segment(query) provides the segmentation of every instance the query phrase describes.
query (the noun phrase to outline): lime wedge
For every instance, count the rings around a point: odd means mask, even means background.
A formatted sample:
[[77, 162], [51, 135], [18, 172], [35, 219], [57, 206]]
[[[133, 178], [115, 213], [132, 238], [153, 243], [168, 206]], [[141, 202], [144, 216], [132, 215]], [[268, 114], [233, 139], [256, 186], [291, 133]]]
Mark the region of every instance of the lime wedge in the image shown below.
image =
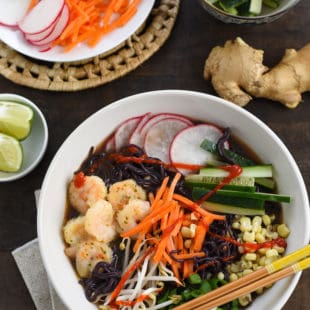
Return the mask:
[[29, 134], [31, 130], [33, 116], [34, 116], [33, 110], [28, 106], [16, 102], [10, 101], [0, 101], [0, 132], [7, 134], [14, 137], [19, 140], [25, 139]]
[[10, 172], [15, 172], [19, 170], [22, 164], [23, 160], [23, 154], [22, 147], [20, 143], [16, 138], [0, 133], [0, 169], [1, 171]]

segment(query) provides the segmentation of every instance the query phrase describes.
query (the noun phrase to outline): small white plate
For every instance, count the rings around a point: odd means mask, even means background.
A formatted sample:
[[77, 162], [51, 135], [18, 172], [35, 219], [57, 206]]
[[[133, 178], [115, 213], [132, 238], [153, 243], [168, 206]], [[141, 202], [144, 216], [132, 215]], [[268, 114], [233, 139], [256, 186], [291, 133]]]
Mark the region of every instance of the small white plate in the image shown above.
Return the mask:
[[33, 109], [34, 113], [34, 117], [31, 131], [28, 137], [21, 142], [23, 150], [24, 156], [23, 163], [21, 169], [17, 172], [4, 172], [0, 171], [0, 182], [6, 182], [16, 180], [23, 177], [34, 169], [38, 164], [42, 158], [46, 150], [48, 141], [48, 129], [46, 121], [43, 114], [35, 104], [28, 99], [24, 97], [18, 95], [12, 94], [0, 94], [0, 100], [5, 100], [17, 102], [29, 106]]
[[96, 46], [92, 48], [83, 43], [68, 52], [64, 52], [61, 47], [57, 46], [47, 51], [41, 52], [39, 48], [28, 43], [19, 29], [11, 27], [0, 26], [0, 39], [9, 46], [22, 54], [36, 59], [54, 62], [68, 62], [77, 61], [90, 58], [108, 51], [116, 47], [127, 39], [142, 25], [150, 13], [155, 1], [156, 0], [142, 0], [138, 7], [137, 12], [124, 27], [118, 28], [103, 37], [101, 41]]

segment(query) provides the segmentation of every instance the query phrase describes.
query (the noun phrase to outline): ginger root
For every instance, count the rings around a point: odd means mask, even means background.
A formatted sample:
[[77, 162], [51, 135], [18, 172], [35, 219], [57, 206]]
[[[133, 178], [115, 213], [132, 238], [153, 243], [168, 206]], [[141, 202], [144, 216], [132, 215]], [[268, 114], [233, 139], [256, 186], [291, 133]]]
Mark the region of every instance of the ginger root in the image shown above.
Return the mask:
[[245, 106], [253, 97], [262, 97], [280, 102], [289, 108], [295, 108], [302, 100], [301, 94], [306, 91], [310, 91], [310, 43], [298, 51], [291, 49], [287, 49], [283, 58], [276, 66], [271, 69], [263, 65], [263, 51], [255, 49], [250, 46], [239, 37], [232, 41], [227, 41], [223, 47], [218, 46], [213, 48], [205, 62], [204, 73], [204, 77], [206, 80], [210, 79], [214, 88], [218, 95], [241, 106]]

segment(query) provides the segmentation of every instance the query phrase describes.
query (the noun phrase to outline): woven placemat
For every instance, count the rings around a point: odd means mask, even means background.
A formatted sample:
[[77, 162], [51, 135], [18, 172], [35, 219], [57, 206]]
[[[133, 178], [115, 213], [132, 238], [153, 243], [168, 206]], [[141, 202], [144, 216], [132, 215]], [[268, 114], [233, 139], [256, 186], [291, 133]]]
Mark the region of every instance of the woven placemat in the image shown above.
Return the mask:
[[112, 81], [127, 74], [136, 68], [152, 56], [165, 42], [168, 38], [172, 30], [176, 20], [179, 9], [180, 0], [160, 0], [156, 1], [151, 13], [144, 25], [132, 36], [127, 40], [111, 51], [81, 62], [61, 63], [46, 63], [24, 56], [12, 49], [2, 42], [0, 42], [0, 74], [13, 82], [21, 85], [39, 89], [55, 91], [75, 91], [95, 87]]

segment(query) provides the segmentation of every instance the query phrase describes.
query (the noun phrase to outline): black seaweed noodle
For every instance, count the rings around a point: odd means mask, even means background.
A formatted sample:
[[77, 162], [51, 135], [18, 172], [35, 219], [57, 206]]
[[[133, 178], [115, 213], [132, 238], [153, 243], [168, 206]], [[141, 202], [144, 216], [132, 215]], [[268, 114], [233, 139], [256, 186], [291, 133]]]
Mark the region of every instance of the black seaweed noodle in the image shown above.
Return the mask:
[[[228, 274], [226, 271], [226, 265], [232, 261], [235, 260], [238, 255], [238, 246], [228, 241], [226, 237], [234, 238], [236, 241], [237, 237], [236, 232], [232, 228], [233, 215], [226, 215], [226, 221], [214, 221], [210, 226], [205, 241], [204, 240], [203, 250], [206, 254], [206, 257], [202, 258], [196, 258], [195, 261], [196, 268], [200, 269], [199, 266], [206, 266], [206, 268], [201, 268], [199, 273], [204, 280], [210, 272], [214, 277], [220, 272], [224, 272], [225, 278], [228, 281]], [[218, 237], [222, 236], [223, 238]]]
[[228, 163], [232, 164], [236, 164], [236, 163], [235, 159], [227, 155], [226, 151], [225, 153], [225, 148], [224, 146], [226, 141], [228, 141], [231, 135], [230, 128], [225, 128], [224, 131], [223, 135], [221, 136], [216, 145], [217, 150], [220, 156]]
[[[152, 192], [155, 193], [165, 177], [168, 176], [172, 178], [175, 174], [175, 172], [166, 168], [162, 165], [157, 163], [149, 163], [143, 162], [139, 163], [133, 162], [118, 162], [112, 155], [119, 154], [126, 157], [137, 157], [146, 156], [146, 155], [143, 149], [135, 145], [129, 145], [124, 147], [117, 153], [95, 153], [92, 147], [87, 158], [86, 158], [77, 172], [81, 171], [86, 175], [96, 175], [103, 179], [106, 185], [109, 186], [113, 183], [128, 179], [133, 179], [148, 192]], [[177, 183], [176, 192], [188, 197], [189, 197], [189, 192], [184, 183], [184, 177]], [[150, 159], [151, 160], [156, 158], [145, 157], [146, 160]]]
[[102, 261], [96, 264], [89, 278], [81, 278], [80, 283], [84, 288], [86, 298], [91, 302], [98, 302], [103, 295], [110, 293], [115, 289], [121, 278], [121, 269], [118, 265], [118, 260], [116, 254], [113, 259], [112, 263], [109, 263]]

